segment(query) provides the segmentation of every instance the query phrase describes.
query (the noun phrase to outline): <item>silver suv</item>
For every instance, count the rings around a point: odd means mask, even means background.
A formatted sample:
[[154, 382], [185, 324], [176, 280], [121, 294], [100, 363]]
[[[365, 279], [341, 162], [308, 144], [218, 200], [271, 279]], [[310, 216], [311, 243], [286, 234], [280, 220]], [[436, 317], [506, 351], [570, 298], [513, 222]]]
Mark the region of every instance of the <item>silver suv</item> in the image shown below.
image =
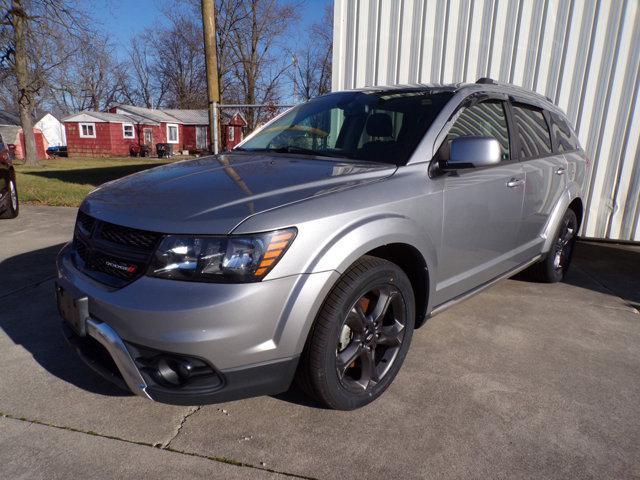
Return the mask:
[[475, 84], [367, 89], [328, 94], [293, 108], [259, 129], [230, 153], [167, 165], [110, 182], [90, 193], [79, 210], [73, 241], [62, 250], [58, 258], [57, 298], [67, 338], [94, 369], [140, 396], [175, 404], [202, 404], [286, 391], [295, 378], [303, 390], [323, 404], [334, 409], [356, 409], [376, 399], [390, 385], [403, 363], [414, 331], [431, 316], [503, 278], [528, 268], [528, 274], [544, 282], [560, 282], [569, 267], [573, 245], [583, 214], [582, 192], [588, 162], [564, 114], [545, 97], [483, 79]]

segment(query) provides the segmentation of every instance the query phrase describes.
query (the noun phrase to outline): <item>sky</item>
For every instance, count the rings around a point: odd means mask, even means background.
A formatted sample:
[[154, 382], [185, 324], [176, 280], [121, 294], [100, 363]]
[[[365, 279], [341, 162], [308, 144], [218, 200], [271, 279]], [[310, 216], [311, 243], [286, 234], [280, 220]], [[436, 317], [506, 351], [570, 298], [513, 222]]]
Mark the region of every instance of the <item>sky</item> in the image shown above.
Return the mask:
[[[171, 2], [167, 0], [90, 0], [89, 5], [90, 13], [101, 25], [102, 29], [111, 33], [118, 58], [124, 58], [128, 46], [132, 37], [137, 33], [162, 21], [162, 14], [163, 6], [178, 2]], [[304, 35], [304, 31], [322, 18], [325, 4], [333, 4], [332, 0], [296, 0], [301, 2], [300, 13], [300, 34]], [[294, 35], [291, 39], [291, 45], [293, 48], [300, 38]]]

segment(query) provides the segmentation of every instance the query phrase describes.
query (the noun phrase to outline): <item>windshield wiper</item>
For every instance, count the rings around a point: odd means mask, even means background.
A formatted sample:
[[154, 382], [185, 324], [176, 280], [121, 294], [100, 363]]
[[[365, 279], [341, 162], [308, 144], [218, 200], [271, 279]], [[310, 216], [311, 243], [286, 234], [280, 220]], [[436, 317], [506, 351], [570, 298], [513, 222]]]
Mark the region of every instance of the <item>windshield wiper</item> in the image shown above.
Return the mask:
[[234, 149], [238, 151], [253, 152], [270, 152], [279, 153], [296, 154], [335, 158], [344, 158], [346, 159], [351, 158], [345, 155], [335, 154], [299, 147], [289, 145], [285, 146], [272, 148], [271, 147], [265, 148], [244, 148], [242, 147]]
[[280, 153], [301, 154], [318, 156], [322, 156], [322, 154], [314, 150], [301, 147], [292, 146], [288, 145], [290, 146], [286, 146], [275, 148], [266, 149], [266, 150], [275, 152]]

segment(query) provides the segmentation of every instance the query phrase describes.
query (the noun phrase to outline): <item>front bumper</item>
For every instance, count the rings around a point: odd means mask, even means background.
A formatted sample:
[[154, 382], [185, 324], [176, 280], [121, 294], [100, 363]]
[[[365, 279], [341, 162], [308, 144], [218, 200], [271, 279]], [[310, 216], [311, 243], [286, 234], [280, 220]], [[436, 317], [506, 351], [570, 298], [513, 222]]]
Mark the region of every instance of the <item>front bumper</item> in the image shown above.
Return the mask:
[[[199, 284], [143, 277], [120, 289], [113, 289], [97, 282], [76, 269], [71, 259], [71, 249], [68, 245], [60, 253], [57, 260], [59, 286], [87, 299], [86, 337], [79, 337], [70, 328], [65, 329], [66, 336], [87, 363], [104, 376], [139, 395], [163, 402], [177, 404], [196, 404], [213, 403], [251, 396], [278, 393], [287, 390], [292, 380], [309, 328], [328, 291], [338, 276], [337, 271], [287, 277], [250, 284]], [[148, 350], [172, 358], [189, 357], [208, 364], [215, 373], [208, 385], [191, 388], [169, 388], [154, 381], [154, 377], [141, 365], [141, 356], [149, 356]], [[87, 343], [95, 345], [95, 341], [105, 349], [116, 368], [106, 368], [99, 360], [105, 356], [88, 354]]]

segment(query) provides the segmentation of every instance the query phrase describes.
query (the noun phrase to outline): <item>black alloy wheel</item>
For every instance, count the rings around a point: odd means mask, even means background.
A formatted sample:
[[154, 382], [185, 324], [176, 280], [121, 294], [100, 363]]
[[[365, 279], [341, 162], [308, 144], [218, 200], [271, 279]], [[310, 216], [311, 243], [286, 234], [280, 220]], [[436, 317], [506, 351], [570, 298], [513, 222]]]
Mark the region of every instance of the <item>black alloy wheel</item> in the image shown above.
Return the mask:
[[409, 348], [415, 323], [415, 303], [412, 285], [403, 270], [395, 264], [377, 257], [363, 256], [343, 274], [326, 299], [311, 330], [301, 358], [296, 378], [298, 385], [310, 396], [329, 408], [344, 410], [350, 410], [364, 406], [379, 397], [389, 386], [399, 371]]
[[343, 323], [336, 351], [336, 366], [338, 377], [344, 388], [357, 394], [372, 388], [383, 379], [389, 371], [397, 357], [404, 339], [407, 320], [406, 311], [401, 293], [392, 285], [384, 285], [368, 291], [356, 301], [349, 311]]
[[577, 221], [575, 215], [565, 215], [562, 222], [558, 235], [552, 248], [553, 262], [553, 266], [556, 271], [560, 271], [564, 275], [569, 266], [571, 260], [577, 227]]
[[568, 209], [565, 213], [556, 232], [550, 251], [547, 254], [541, 261], [533, 265], [527, 270], [526, 274], [533, 280], [546, 283], [553, 283], [560, 282], [566, 275], [570, 266], [578, 229], [579, 225], [577, 217], [575, 213], [572, 209]]

